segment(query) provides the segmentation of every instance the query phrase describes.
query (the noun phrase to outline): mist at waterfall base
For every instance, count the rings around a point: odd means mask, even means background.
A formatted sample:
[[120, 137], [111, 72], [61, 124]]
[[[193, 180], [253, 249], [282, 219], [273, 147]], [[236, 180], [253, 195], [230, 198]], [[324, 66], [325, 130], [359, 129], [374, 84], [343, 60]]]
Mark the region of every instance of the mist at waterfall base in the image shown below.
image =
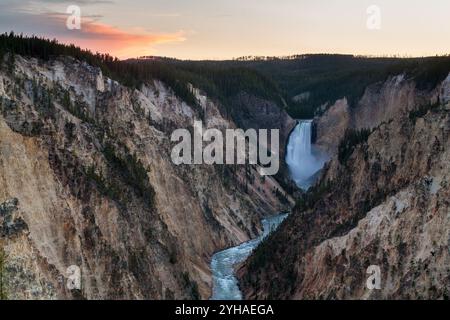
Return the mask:
[[289, 138], [287, 149], [286, 160], [291, 176], [299, 188], [306, 190], [313, 184], [316, 177], [315, 175], [323, 166], [328, 159], [325, 155], [319, 153], [314, 147], [311, 142], [312, 134], [312, 120], [300, 120], [298, 124], [292, 132]]

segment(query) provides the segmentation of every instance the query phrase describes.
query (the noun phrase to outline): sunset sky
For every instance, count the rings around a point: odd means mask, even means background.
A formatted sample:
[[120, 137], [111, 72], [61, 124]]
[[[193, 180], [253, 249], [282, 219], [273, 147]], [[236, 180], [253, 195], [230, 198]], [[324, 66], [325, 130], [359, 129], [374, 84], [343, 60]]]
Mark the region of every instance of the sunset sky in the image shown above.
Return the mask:
[[[57, 0], [0, 0], [0, 32], [14, 31], [54, 38], [66, 43], [74, 43], [84, 48], [111, 54], [123, 58], [150, 55], [167, 56], [186, 59], [224, 59], [248, 55], [284, 55], [308, 53], [347, 53], [371, 55], [398, 55], [417, 56], [441, 54], [450, 54], [450, 0], [241, 0]], [[81, 30], [69, 30], [66, 26], [67, 15], [66, 10], [69, 5], [78, 5], [82, 11]], [[380, 29], [372, 30], [367, 27], [367, 8], [375, 4], [381, 11]]]

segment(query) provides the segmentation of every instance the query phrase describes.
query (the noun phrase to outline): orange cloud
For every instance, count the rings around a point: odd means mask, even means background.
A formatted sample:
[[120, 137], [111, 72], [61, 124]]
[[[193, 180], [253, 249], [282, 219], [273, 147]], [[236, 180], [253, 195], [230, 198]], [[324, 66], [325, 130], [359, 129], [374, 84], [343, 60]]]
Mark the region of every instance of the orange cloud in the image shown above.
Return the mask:
[[185, 41], [184, 33], [180, 31], [175, 33], [158, 34], [140, 33], [131, 33], [109, 25], [84, 19], [82, 22], [80, 30], [66, 30], [63, 41], [73, 43], [83, 48], [87, 48], [95, 52], [96, 51], [104, 53], [108, 53], [119, 58], [127, 58], [146, 55], [150, 55], [155, 53], [153, 45], [158, 44], [172, 42], [178, 42]]

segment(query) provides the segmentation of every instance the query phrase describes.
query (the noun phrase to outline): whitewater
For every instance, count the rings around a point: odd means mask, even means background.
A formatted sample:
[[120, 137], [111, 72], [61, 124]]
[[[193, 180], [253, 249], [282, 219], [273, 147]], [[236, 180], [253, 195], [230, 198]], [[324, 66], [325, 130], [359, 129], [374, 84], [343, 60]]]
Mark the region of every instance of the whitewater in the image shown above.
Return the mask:
[[[270, 233], [274, 231], [287, 216], [287, 212], [268, 218], [262, 220], [263, 232], [259, 237], [231, 248], [219, 252], [213, 255], [211, 263], [211, 267], [213, 282], [212, 300], [242, 300], [242, 294], [239, 288], [237, 279], [235, 275], [235, 269], [236, 265], [246, 260], [252, 252]], [[290, 135], [287, 147], [286, 161], [292, 178], [300, 189], [308, 189], [314, 181], [315, 174], [324, 166], [326, 158], [313, 151], [312, 142], [312, 120], [300, 120]]]

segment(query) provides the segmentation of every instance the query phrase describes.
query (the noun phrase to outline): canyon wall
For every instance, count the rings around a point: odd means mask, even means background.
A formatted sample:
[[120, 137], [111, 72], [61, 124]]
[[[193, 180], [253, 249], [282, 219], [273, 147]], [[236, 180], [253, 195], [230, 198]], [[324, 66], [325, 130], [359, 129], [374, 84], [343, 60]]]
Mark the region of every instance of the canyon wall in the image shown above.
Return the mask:
[[354, 106], [350, 106], [345, 97], [331, 104], [323, 115], [315, 118], [316, 132], [317, 137], [316, 144], [319, 149], [329, 154], [334, 154], [337, 150], [340, 141], [343, 137], [346, 130], [350, 128], [355, 129], [372, 129], [385, 122], [403, 117], [416, 107], [436, 103], [438, 99], [442, 87], [446, 87], [446, 81], [432, 90], [426, 91], [417, 90], [415, 82], [403, 75], [389, 77], [386, 81], [373, 84], [367, 87], [362, 97]]
[[[413, 83], [400, 76], [389, 79], [386, 83], [369, 87], [357, 107], [351, 111], [345, 100], [338, 101], [322, 118], [318, 119], [318, 144], [335, 156], [325, 167], [317, 184], [303, 199], [299, 200], [291, 215], [283, 223], [253, 254], [239, 270], [240, 284], [246, 298], [253, 299], [441, 299], [449, 297], [450, 272], [449, 268], [450, 210], [450, 130], [449, 77], [431, 91], [422, 92], [416, 89]], [[339, 159], [335, 148], [346, 127], [373, 128], [366, 141], [358, 142], [347, 157]], [[369, 289], [367, 285], [369, 265], [380, 269], [380, 289]]]
[[[210, 258], [215, 251], [244, 242], [260, 232], [260, 218], [290, 208], [292, 200], [272, 177], [258, 177], [254, 166], [173, 165], [170, 157], [171, 149], [175, 143], [170, 141], [172, 130], [179, 128], [192, 129], [193, 120], [203, 118], [205, 128], [236, 128], [236, 124], [221, 114], [219, 106], [196, 90], [201, 110], [182, 101], [163, 83], [154, 80], [138, 89], [128, 88], [111, 79], [104, 77], [99, 69], [68, 57], [62, 57], [44, 61], [16, 56], [13, 71], [0, 69], [1, 112], [0, 117], [0, 215], [1, 243], [7, 255], [6, 275], [9, 299], [77, 298], [98, 299], [176, 299], [209, 298], [211, 290]], [[69, 290], [66, 285], [68, 274], [67, 268], [72, 265], [80, 267], [82, 277], [81, 290]]]

